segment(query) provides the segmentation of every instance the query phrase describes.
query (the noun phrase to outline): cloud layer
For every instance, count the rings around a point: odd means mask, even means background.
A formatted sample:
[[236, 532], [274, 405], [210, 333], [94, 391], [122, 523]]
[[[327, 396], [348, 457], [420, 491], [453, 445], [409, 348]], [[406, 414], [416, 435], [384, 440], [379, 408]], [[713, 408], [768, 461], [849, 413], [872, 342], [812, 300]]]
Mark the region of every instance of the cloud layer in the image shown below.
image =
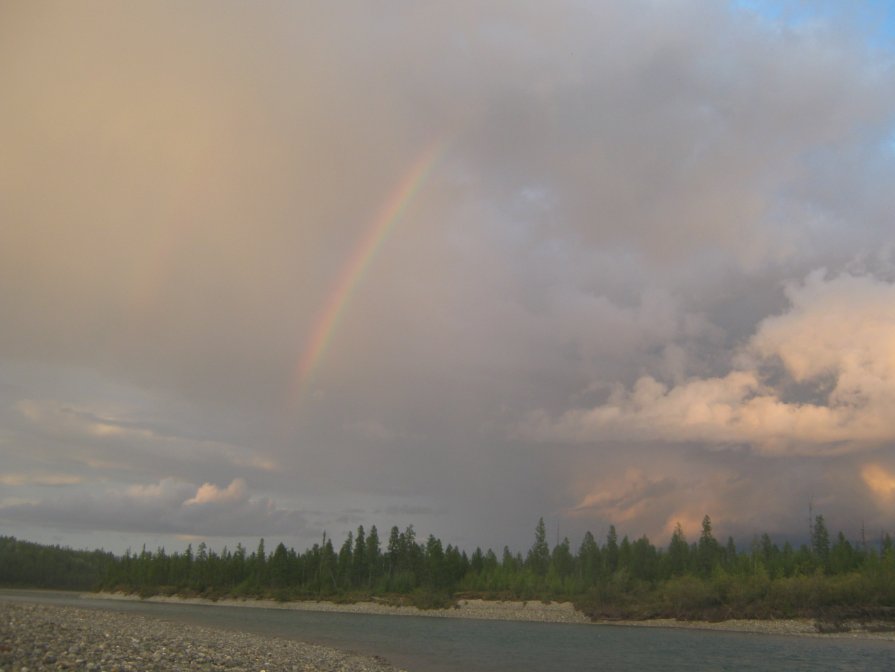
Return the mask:
[[168, 478], [155, 483], [130, 486], [124, 490], [106, 489], [98, 493], [62, 496], [36, 502], [8, 504], [0, 507], [0, 516], [16, 524], [50, 525], [65, 529], [152, 534], [173, 534], [191, 537], [241, 537], [246, 538], [275, 535], [282, 537], [298, 537], [307, 525], [305, 517], [297, 512], [278, 508], [270, 499], [249, 496], [245, 481], [237, 478], [224, 488], [206, 482], [200, 486]]
[[[671, 517], [697, 520], [712, 513], [720, 533], [800, 533], [808, 500], [821, 504], [833, 525], [895, 527], [886, 499], [892, 470], [893, 256], [895, 81], [891, 46], [853, 8], [807, 3], [800, 21], [714, 1], [532, 4], [492, 1], [379, 6], [352, 2], [246, 7], [234, 1], [173, 6], [26, 4], [0, 9], [0, 84], [8, 102], [0, 114], [0, 449], [3, 465], [0, 517], [31, 537], [109, 529], [165, 534], [257, 535], [254, 526], [302, 544], [361, 523], [416, 525], [460, 544], [527, 545], [537, 516], [555, 517], [572, 536], [616, 522], [632, 534], [665, 534]], [[341, 314], [307, 392], [294, 399], [299, 363], [354, 251], [422, 152], [437, 141], [445, 148], [380, 245]]]

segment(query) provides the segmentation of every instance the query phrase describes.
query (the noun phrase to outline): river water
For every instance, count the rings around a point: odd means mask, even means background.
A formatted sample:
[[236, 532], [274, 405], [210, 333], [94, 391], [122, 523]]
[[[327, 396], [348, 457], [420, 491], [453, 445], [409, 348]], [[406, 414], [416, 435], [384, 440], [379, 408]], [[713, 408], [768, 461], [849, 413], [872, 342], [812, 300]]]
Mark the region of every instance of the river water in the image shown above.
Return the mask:
[[412, 672], [517, 672], [525, 670], [552, 671], [638, 671], [650, 669], [687, 672], [729, 670], [784, 671], [866, 671], [895, 669], [895, 643], [872, 640], [794, 637], [691, 630], [595, 625], [579, 625], [308, 612], [287, 610], [105, 600], [85, 597], [72, 593], [0, 590], [0, 599], [24, 600], [129, 613], [168, 620], [284, 637], [387, 658], [391, 662]]

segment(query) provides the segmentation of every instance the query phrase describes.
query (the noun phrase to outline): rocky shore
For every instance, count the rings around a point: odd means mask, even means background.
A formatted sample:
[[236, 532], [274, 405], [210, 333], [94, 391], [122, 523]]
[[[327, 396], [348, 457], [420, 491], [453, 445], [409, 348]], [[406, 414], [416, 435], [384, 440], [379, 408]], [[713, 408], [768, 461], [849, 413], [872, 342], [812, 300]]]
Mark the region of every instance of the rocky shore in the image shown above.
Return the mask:
[[362, 656], [325, 647], [295, 641], [170, 622], [117, 612], [84, 609], [0, 600], [0, 672], [23, 672], [39, 670], [70, 670], [132, 672], [171, 670], [192, 670], [202, 672], [316, 671], [329, 672], [396, 672], [396, 668], [379, 658]]

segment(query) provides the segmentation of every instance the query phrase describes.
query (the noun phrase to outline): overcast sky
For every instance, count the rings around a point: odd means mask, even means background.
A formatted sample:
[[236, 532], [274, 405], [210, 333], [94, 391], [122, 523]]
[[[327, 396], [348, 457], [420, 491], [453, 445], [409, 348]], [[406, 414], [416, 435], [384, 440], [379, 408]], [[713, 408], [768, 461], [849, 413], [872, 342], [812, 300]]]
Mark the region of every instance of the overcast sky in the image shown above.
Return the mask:
[[888, 2], [479, 1], [118, 3], [2, 3], [0, 22], [0, 534], [75, 546], [179, 548], [203, 538], [215, 546], [284, 541], [299, 548], [363, 525], [414, 527], [462, 547], [528, 548], [538, 517], [576, 545], [587, 528], [602, 538], [609, 526], [665, 545], [677, 521], [692, 540], [704, 514], [744, 546], [760, 531], [799, 541], [806, 535], [809, 505], [851, 538], [895, 531], [895, 13]]

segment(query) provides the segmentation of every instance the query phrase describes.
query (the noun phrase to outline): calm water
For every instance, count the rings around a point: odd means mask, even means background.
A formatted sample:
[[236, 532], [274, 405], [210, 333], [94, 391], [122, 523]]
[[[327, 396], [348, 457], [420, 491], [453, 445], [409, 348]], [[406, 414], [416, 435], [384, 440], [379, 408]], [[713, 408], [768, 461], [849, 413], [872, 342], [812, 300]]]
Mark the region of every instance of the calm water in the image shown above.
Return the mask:
[[168, 620], [261, 633], [328, 645], [367, 654], [377, 654], [410, 671], [504, 672], [526, 670], [561, 671], [579, 670], [638, 671], [651, 668], [670, 671], [733, 670], [820, 670], [855, 671], [895, 669], [895, 644], [888, 642], [790, 637], [650, 628], [529, 623], [319, 613], [279, 610], [114, 601], [80, 598], [76, 594], [23, 591], [0, 591], [0, 599], [28, 600], [133, 613]]

